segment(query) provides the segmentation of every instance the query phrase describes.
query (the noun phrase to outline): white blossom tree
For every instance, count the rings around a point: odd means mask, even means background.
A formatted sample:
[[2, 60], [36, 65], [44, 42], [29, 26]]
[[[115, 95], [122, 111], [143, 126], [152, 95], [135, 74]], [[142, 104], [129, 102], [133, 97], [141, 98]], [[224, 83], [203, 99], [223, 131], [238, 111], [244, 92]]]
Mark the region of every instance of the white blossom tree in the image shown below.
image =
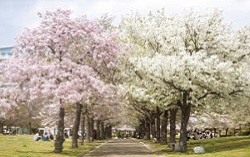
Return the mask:
[[127, 37], [127, 41], [133, 46], [130, 50], [132, 55], [127, 59], [135, 66], [135, 70], [142, 71], [145, 75], [156, 83], [155, 85], [167, 90], [172, 95], [168, 95], [169, 99], [173, 101], [175, 100], [181, 102], [179, 105], [181, 110], [181, 135], [180, 139], [181, 151], [187, 151], [187, 146], [186, 138], [188, 121], [190, 114], [192, 105], [198, 105], [202, 99], [209, 97], [229, 99], [231, 95], [243, 92], [247, 89], [248, 83], [248, 76], [246, 66], [246, 62], [235, 61], [248, 53], [242, 41], [237, 38], [237, 34], [228, 25], [223, 22], [222, 14], [218, 11], [206, 12], [190, 12], [186, 14], [169, 17], [164, 15], [164, 11], [159, 11], [154, 14], [151, 13], [144, 17], [137, 14], [125, 17], [122, 27]]

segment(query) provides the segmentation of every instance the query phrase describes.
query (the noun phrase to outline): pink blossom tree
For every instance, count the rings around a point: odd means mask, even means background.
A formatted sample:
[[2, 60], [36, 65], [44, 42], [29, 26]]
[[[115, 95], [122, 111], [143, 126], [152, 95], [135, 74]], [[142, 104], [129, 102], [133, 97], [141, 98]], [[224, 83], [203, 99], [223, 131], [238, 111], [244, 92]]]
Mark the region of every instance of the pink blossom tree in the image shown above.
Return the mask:
[[[63, 148], [64, 114], [64, 109], [65, 105], [76, 104], [77, 108], [76, 111], [81, 110], [82, 104], [88, 101], [108, 88], [109, 84], [107, 84], [104, 78], [109, 69], [115, 66], [119, 46], [116, 42], [116, 34], [110, 31], [101, 23], [97, 20], [90, 21], [85, 17], [74, 19], [70, 17], [71, 11], [58, 10], [54, 12], [48, 11], [43, 14], [39, 13], [41, 19], [41, 23], [38, 27], [24, 31], [17, 39], [17, 44], [14, 50], [15, 57], [9, 60], [4, 63], [4, 74], [12, 84], [10, 89], [14, 91], [22, 89], [24, 93], [28, 93], [30, 101], [43, 97], [49, 104], [59, 109], [58, 130], [55, 145], [55, 152], [60, 153]], [[74, 124], [77, 131], [79, 128], [79, 115], [77, 115]], [[71, 147], [77, 147], [77, 142], [73, 141]], [[103, 67], [107, 67], [106, 72]]]

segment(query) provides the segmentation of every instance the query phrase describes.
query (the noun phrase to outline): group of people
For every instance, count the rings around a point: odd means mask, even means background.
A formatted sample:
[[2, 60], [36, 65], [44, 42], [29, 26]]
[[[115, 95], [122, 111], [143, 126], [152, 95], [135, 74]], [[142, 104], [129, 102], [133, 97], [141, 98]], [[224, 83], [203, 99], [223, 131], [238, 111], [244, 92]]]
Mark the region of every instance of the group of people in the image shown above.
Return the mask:
[[209, 139], [214, 137], [214, 134], [208, 131], [207, 132], [205, 131], [200, 131], [197, 129], [196, 129], [192, 132], [188, 131], [187, 134], [187, 139], [188, 141], [191, 137], [192, 134], [193, 136], [192, 140], [193, 139], [195, 140], [204, 139]]
[[44, 134], [41, 132], [39, 132], [35, 134], [33, 139], [35, 140], [33, 141], [39, 141], [40, 140], [45, 141], [54, 140], [54, 138], [53, 134], [50, 133], [49, 136], [47, 132], [44, 133]]

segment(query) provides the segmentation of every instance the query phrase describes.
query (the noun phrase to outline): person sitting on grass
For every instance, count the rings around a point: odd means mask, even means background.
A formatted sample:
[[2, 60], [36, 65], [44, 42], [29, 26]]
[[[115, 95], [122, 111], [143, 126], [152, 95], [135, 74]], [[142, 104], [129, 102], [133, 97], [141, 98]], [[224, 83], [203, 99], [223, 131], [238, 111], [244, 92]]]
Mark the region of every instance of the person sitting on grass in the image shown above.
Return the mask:
[[49, 137], [46, 131], [45, 133], [42, 137], [42, 140], [45, 141], [49, 141]]
[[50, 137], [49, 135], [50, 140], [54, 140], [54, 137], [52, 133], [50, 133]]
[[33, 140], [35, 141], [39, 141], [41, 138], [41, 137], [40, 133], [36, 133], [34, 136]]

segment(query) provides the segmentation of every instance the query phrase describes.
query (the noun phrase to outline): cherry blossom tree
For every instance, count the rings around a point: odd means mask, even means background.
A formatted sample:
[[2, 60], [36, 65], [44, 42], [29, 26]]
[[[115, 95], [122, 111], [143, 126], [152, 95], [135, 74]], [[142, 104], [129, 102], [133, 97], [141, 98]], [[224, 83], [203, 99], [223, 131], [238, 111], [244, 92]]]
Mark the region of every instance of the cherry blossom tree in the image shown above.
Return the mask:
[[127, 59], [135, 66], [134, 70], [142, 72], [150, 79], [145, 80], [149, 85], [151, 80], [155, 81], [155, 86], [160, 87], [169, 93], [168, 98], [172, 102], [177, 101], [181, 110], [181, 120], [180, 141], [181, 151], [185, 152], [187, 148], [186, 136], [187, 132], [187, 126], [192, 106], [199, 105], [201, 100], [210, 97], [230, 100], [231, 96], [235, 94], [246, 92], [248, 85], [248, 75], [246, 67], [247, 62], [237, 62], [240, 58], [248, 53], [244, 43], [237, 37], [237, 33], [231, 29], [228, 25], [223, 22], [222, 14], [218, 11], [206, 12], [195, 12], [191, 11], [186, 14], [169, 17], [164, 14], [164, 11], [159, 11], [154, 14], [151, 13], [146, 16], [141, 16], [138, 14], [128, 16], [124, 18], [122, 27], [127, 35], [126, 41], [132, 46], [131, 50], [131, 56]]
[[[29, 93], [29, 100], [34, 100], [40, 97], [47, 99], [50, 105], [59, 111], [58, 127], [58, 131], [55, 144], [55, 152], [60, 153], [63, 148], [64, 114], [64, 107], [69, 104], [74, 104], [81, 107], [82, 103], [87, 103], [94, 96], [102, 93], [110, 87], [102, 81], [102, 76], [100, 72], [104, 64], [111, 68], [113, 67], [116, 61], [115, 57], [118, 52], [118, 45], [115, 41], [116, 34], [106, 30], [98, 21], [91, 21], [84, 17], [74, 19], [70, 17], [71, 12], [67, 10], [58, 10], [54, 12], [48, 11], [43, 14], [39, 13], [41, 20], [39, 27], [25, 30], [17, 39], [17, 44], [15, 47], [15, 57], [9, 60], [4, 63], [5, 69], [4, 75], [8, 77], [10, 82], [14, 85], [10, 90], [19, 90], [21, 85], [24, 93]], [[78, 121], [77, 117], [74, 121]], [[72, 145], [78, 142], [73, 142]]]

